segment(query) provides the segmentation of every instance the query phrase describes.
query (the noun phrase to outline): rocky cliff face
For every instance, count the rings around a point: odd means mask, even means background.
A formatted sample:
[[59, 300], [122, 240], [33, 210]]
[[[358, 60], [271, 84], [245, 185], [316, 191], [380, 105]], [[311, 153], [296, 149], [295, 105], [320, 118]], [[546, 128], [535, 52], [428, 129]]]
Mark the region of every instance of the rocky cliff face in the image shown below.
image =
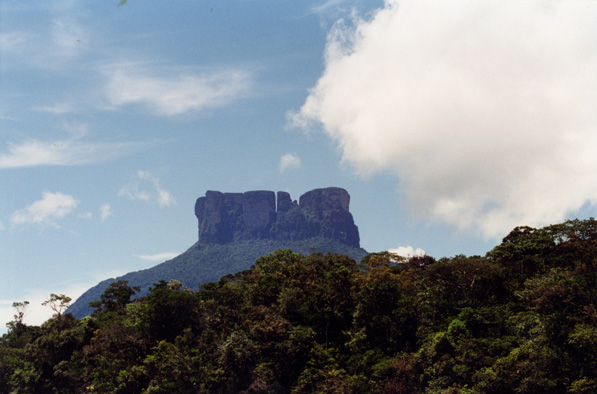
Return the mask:
[[290, 240], [300, 240], [320, 236], [337, 240], [348, 245], [359, 248], [359, 233], [349, 209], [350, 197], [345, 189], [333, 187], [309, 191], [301, 196], [298, 203], [292, 200], [289, 194], [285, 192], [261, 191], [251, 191], [243, 193], [223, 193], [216, 191], [207, 191], [205, 196], [198, 198], [194, 209], [199, 223], [199, 243], [204, 245], [211, 244], [224, 244], [235, 241], [255, 239]]

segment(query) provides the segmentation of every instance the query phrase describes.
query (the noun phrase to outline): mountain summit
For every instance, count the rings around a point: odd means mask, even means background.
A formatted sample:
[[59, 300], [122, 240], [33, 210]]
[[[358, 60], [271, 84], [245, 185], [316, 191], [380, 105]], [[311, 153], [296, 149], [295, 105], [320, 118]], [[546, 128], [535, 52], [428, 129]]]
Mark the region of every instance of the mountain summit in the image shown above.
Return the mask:
[[310, 191], [302, 195], [298, 201], [293, 201], [287, 192], [253, 191], [242, 193], [224, 193], [216, 191], [207, 191], [205, 196], [197, 199], [195, 207], [199, 230], [198, 241], [185, 252], [170, 260], [148, 269], [132, 272], [117, 278], [110, 278], [89, 289], [67, 311], [80, 318], [90, 314], [93, 310], [88, 306], [89, 302], [98, 300], [110, 284], [118, 280], [126, 280], [130, 286], [138, 286], [142, 289], [139, 295], [147, 294], [150, 287], [161, 280], [178, 280], [185, 286], [195, 289], [202, 284], [216, 281], [226, 275], [249, 269], [259, 257], [269, 254], [279, 249], [290, 249], [297, 253], [308, 255], [315, 252], [343, 254], [359, 261], [368, 253], [359, 246], [359, 233], [349, 209], [350, 197], [346, 190], [336, 187], [330, 187]]
[[322, 237], [336, 240], [352, 247], [359, 248], [359, 233], [349, 209], [350, 196], [346, 190], [336, 187], [311, 190], [301, 196], [298, 203], [291, 200], [290, 194], [286, 192], [260, 191], [250, 191], [243, 193], [223, 193], [216, 191], [207, 191], [205, 196], [197, 199], [195, 206], [195, 214], [199, 220], [199, 245], [222, 244], [245, 240], [265, 239], [281, 241], [296, 241], [316, 237]]

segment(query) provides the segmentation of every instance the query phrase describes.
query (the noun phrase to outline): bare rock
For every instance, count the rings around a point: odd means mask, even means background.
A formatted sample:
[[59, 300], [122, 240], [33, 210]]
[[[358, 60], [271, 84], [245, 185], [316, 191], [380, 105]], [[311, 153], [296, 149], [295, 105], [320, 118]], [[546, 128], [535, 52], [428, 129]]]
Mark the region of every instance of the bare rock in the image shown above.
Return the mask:
[[277, 205], [274, 191], [251, 191], [243, 193], [223, 193], [215, 191], [208, 191], [205, 196], [198, 199], [195, 206], [195, 211], [199, 224], [199, 244], [224, 244], [236, 241], [256, 239], [289, 240], [300, 240], [316, 237], [324, 237], [334, 239], [351, 246], [358, 248], [360, 243], [358, 229], [349, 210], [350, 196], [345, 189], [334, 187], [311, 190], [301, 196], [298, 203], [292, 200], [288, 192], [277, 192]]

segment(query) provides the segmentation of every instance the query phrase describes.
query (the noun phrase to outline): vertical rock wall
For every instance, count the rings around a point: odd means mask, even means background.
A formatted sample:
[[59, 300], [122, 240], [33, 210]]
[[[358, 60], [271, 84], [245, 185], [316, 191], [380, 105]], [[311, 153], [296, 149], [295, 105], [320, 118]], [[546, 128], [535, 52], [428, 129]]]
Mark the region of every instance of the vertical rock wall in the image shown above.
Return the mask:
[[316, 189], [306, 193], [300, 197], [299, 202], [293, 201], [287, 192], [277, 192], [277, 205], [274, 191], [251, 191], [243, 193], [223, 193], [215, 191], [208, 191], [205, 196], [198, 199], [195, 206], [195, 211], [199, 224], [199, 244], [223, 244], [240, 240], [261, 239], [288, 240], [299, 240], [319, 236], [335, 239], [354, 247], [360, 247], [358, 229], [349, 211], [350, 197], [346, 190], [335, 187]]

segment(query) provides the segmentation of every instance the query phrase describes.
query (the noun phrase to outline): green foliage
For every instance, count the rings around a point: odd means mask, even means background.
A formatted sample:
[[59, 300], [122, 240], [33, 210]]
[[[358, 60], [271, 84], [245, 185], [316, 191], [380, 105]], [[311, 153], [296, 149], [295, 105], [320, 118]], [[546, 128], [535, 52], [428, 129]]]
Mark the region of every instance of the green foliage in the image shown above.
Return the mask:
[[112, 283], [125, 281], [133, 288], [139, 287], [138, 296], [148, 295], [150, 287], [160, 280], [168, 281], [172, 279], [180, 281], [182, 285], [195, 290], [202, 284], [218, 281], [223, 276], [247, 270], [262, 256], [267, 255], [279, 249], [291, 249], [295, 252], [306, 255], [316, 252], [330, 252], [347, 255], [358, 261], [368, 253], [362, 249], [354, 248], [335, 240], [321, 237], [316, 237], [298, 241], [285, 241], [259, 240], [239, 241], [224, 245], [215, 244], [206, 246], [194, 245], [185, 252], [173, 259], [148, 269], [129, 273], [121, 277], [104, 281], [86, 291], [67, 311], [80, 318], [90, 315], [95, 307], [90, 307], [88, 303], [99, 301], [101, 296]]
[[58, 294], [51, 294], [49, 299], [42, 303], [43, 306], [49, 306], [55, 313], [56, 319], [60, 320], [63, 311], [65, 311], [69, 306], [72, 299], [64, 294], [56, 295]]
[[187, 328], [192, 326], [193, 322], [197, 319], [198, 309], [193, 294], [184, 290], [177, 286], [171, 286], [164, 281], [160, 281], [151, 288], [150, 293], [146, 298], [148, 305], [148, 312], [147, 316], [149, 332], [150, 337], [157, 340], [167, 340], [172, 341]]
[[417, 258], [400, 260], [384, 252], [369, 255], [359, 264], [345, 255], [313, 253], [307, 256], [285, 249], [257, 258], [253, 266], [192, 290], [181, 281], [156, 281], [144, 296], [131, 301], [135, 290], [122, 280], [109, 285], [94, 305], [96, 313], [80, 320], [63, 311], [69, 297], [53, 295], [48, 302], [57, 314], [40, 327], [26, 327], [22, 319], [26, 303], [17, 303], [15, 318], [0, 342], [0, 393], [266, 393], [270, 394], [343, 393], [373, 394], [382, 393], [457, 393], [474, 394], [523, 393], [597, 393], [597, 316], [594, 267], [597, 256], [597, 224], [592, 220], [572, 221], [540, 229], [517, 228], [485, 257]]
[[96, 308], [98, 312], [102, 311], [109, 312], [117, 312], [122, 311], [127, 304], [131, 302], [131, 298], [136, 292], [140, 291], [140, 286], [129, 287], [127, 280], [118, 280], [118, 281], [111, 283], [101, 296], [99, 301], [94, 301], [89, 303], [89, 307]]

